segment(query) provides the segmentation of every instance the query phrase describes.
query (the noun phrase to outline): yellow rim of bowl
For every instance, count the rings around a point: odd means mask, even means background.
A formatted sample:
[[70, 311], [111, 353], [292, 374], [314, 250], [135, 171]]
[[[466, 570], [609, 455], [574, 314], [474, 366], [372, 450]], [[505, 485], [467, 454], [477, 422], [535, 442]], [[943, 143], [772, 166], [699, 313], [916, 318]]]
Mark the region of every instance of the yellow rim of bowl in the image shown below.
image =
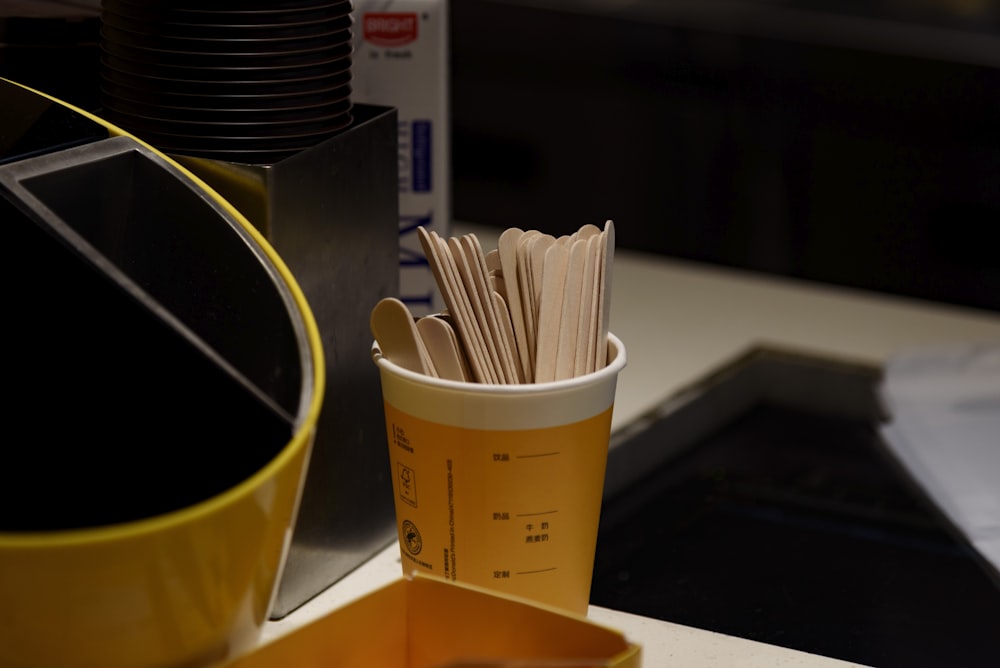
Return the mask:
[[230, 214], [261, 248], [288, 288], [302, 317], [313, 361], [313, 383], [311, 400], [302, 422], [292, 438], [270, 462], [244, 481], [210, 498], [187, 507], [156, 516], [112, 525], [75, 529], [35, 532], [0, 532], [0, 546], [27, 548], [85, 543], [94, 543], [155, 532], [213, 513], [220, 507], [231, 504], [236, 498], [251, 494], [263, 480], [269, 478], [302, 450], [310, 446], [324, 397], [326, 377], [325, 362], [321, 337], [311, 309], [297, 281], [285, 263], [263, 235], [231, 204], [194, 174], [167, 155], [137, 137], [94, 115], [73, 105], [14, 81], [4, 80], [66, 107], [106, 128], [110, 135], [128, 137], [152, 151], [193, 182]]

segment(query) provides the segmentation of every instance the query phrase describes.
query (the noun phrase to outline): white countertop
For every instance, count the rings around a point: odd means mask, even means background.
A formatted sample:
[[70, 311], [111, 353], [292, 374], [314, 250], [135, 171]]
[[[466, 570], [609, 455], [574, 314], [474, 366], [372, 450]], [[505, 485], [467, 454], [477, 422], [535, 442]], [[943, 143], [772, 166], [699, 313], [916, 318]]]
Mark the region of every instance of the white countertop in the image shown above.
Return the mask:
[[[621, 429], [672, 396], [759, 345], [771, 345], [839, 360], [877, 365], [898, 350], [925, 344], [1000, 341], [1000, 314], [972, 310], [713, 267], [619, 249], [615, 256], [611, 329], [627, 345], [628, 365], [619, 378], [612, 429]], [[642, 645], [644, 667], [676, 665], [691, 668], [726, 666], [783, 666], [822, 667], [850, 664], [841, 661], [593, 606], [587, 616], [593, 621], [622, 631], [630, 640]], [[268, 642], [403, 575], [395, 543], [282, 620], [266, 623], [261, 642]], [[451, 234], [476, 233], [485, 249], [495, 248], [499, 230], [462, 224], [455, 227]]]

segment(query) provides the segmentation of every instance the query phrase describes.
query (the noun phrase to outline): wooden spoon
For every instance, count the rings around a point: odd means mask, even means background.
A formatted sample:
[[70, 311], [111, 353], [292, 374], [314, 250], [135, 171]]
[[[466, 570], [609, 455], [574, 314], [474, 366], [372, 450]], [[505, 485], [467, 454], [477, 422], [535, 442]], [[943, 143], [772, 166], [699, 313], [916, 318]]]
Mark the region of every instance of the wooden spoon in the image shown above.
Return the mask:
[[416, 327], [440, 378], [461, 381], [468, 381], [469, 377], [466, 362], [459, 346], [457, 336], [451, 326], [443, 319], [431, 315], [420, 318], [416, 323]]
[[370, 316], [370, 328], [383, 354], [392, 362], [403, 368], [437, 378], [436, 370], [417, 330], [412, 316], [405, 304], [397, 298], [383, 298], [374, 307]]

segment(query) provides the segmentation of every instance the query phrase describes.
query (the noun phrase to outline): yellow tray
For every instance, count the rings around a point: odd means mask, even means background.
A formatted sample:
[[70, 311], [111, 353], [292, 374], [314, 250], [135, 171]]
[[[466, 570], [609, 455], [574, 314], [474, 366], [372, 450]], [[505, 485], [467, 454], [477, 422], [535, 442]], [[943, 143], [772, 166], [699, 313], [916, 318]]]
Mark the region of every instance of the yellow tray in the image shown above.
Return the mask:
[[385, 586], [305, 626], [223, 665], [218, 668], [338, 668], [342, 667], [391, 668], [641, 668], [641, 646], [628, 642], [624, 634], [562, 611], [470, 585], [449, 582], [434, 576], [416, 573]]

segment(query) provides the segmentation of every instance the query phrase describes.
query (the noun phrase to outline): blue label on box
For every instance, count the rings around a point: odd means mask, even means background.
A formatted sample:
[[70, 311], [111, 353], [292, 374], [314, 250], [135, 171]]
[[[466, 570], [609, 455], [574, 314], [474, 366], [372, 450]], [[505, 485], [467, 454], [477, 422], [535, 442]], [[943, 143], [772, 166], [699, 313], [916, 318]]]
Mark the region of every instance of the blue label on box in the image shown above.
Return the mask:
[[431, 122], [426, 120], [412, 121], [411, 145], [412, 149], [412, 192], [430, 192], [432, 188], [432, 172], [431, 163], [432, 157], [431, 134]]

